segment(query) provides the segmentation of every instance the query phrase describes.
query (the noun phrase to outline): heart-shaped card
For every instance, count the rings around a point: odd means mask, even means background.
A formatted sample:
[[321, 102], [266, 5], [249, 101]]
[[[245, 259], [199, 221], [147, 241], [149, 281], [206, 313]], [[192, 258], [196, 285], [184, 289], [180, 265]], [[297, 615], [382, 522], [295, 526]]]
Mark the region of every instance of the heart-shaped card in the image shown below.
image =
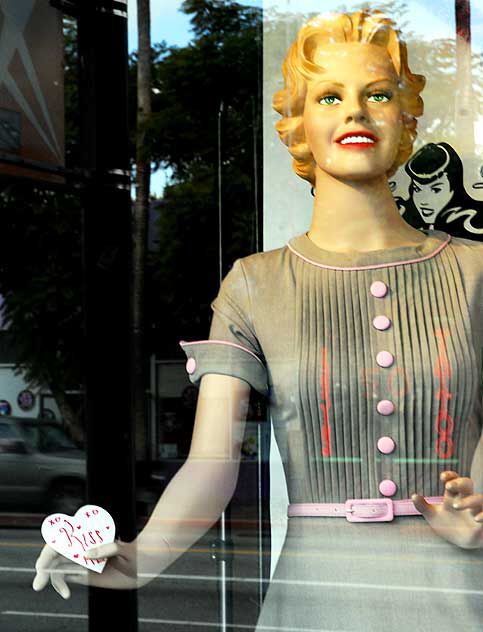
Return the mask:
[[75, 563], [95, 572], [102, 573], [106, 563], [106, 558], [100, 559], [89, 559], [85, 555], [89, 550], [114, 541], [115, 535], [115, 524], [110, 514], [101, 507], [94, 505], [85, 505], [78, 510], [74, 516], [58, 513], [46, 517], [42, 524], [41, 533], [46, 543], [57, 552]]

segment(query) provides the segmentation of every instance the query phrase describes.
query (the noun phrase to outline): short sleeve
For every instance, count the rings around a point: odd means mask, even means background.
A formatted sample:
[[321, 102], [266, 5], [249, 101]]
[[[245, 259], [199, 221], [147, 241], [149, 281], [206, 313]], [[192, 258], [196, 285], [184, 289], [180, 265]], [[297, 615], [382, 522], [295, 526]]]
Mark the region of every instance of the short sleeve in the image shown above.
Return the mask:
[[252, 307], [250, 301], [249, 288], [242, 260], [237, 260], [223, 282], [218, 295], [212, 304], [213, 316], [209, 339], [191, 342], [180, 341], [180, 344], [187, 357], [186, 369], [192, 382], [198, 384], [202, 376], [209, 373], [228, 375], [242, 379], [259, 392], [266, 395], [267, 391], [267, 375], [264, 358], [254, 328]]

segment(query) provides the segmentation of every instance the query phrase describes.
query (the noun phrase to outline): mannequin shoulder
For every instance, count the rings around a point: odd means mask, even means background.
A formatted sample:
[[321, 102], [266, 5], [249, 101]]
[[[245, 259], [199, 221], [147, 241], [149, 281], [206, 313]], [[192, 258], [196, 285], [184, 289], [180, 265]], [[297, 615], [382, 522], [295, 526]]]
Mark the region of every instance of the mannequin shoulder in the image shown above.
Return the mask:
[[235, 262], [229, 274], [233, 276], [243, 275], [247, 281], [257, 281], [279, 275], [287, 265], [289, 257], [289, 251], [287, 247], [284, 247], [276, 249], [253, 254], [239, 259]]
[[451, 246], [464, 271], [466, 269], [473, 271], [480, 270], [483, 274], [483, 242], [479, 242], [463, 238], [458, 238], [454, 237], [451, 241]]
[[469, 296], [481, 303], [483, 299], [483, 243], [461, 238], [452, 238], [451, 247], [455, 256], [465, 288]]

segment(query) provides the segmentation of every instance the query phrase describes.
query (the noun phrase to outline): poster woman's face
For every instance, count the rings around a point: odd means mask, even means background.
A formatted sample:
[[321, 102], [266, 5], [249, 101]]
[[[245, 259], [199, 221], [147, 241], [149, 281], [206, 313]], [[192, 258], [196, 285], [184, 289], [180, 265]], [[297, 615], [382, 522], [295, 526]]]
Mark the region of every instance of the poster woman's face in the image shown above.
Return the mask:
[[304, 125], [306, 138], [316, 163], [316, 182], [322, 171], [337, 178], [352, 180], [365, 180], [387, 174], [397, 155], [402, 129], [402, 116], [397, 77], [392, 62], [384, 48], [372, 44], [346, 43], [326, 44], [318, 49], [314, 61], [324, 69], [309, 81], [304, 110]]
[[423, 184], [412, 180], [411, 188], [413, 201], [424, 222], [430, 224], [434, 224], [438, 215], [447, 205], [451, 201], [454, 192], [451, 189], [451, 185], [445, 172], [443, 175], [435, 181], [427, 184]]

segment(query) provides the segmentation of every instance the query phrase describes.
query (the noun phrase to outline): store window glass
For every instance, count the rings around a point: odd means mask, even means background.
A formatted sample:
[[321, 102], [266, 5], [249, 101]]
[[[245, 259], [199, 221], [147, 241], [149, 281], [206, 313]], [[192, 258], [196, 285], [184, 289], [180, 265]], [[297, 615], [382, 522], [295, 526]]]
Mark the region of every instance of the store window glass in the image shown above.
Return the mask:
[[47, 1], [37, 0], [24, 3], [4, 2], [0, 8], [0, 43], [2, 60], [0, 74], [0, 219], [2, 238], [1, 266], [0, 395], [2, 402], [0, 453], [0, 518], [3, 559], [2, 580], [2, 629], [10, 630], [32, 627], [41, 630], [52, 629], [54, 619], [74, 612], [78, 615], [72, 624], [75, 630], [87, 630], [87, 594], [78, 592], [68, 606], [53, 595], [32, 597], [29, 588], [34, 563], [43, 545], [39, 527], [47, 514], [58, 511], [71, 515], [86, 501], [86, 451], [83, 395], [84, 389], [82, 266], [82, 206], [78, 181], [72, 172], [80, 167], [80, 117], [76, 20], [62, 14]]
[[[481, 429], [481, 293], [483, 269], [482, 46], [480, 3], [460, 0], [359, 3], [219, 0], [150, 2], [150, 106], [140, 118], [143, 58], [137, 28], [142, 2], [99, 3], [100, 10], [84, 14], [76, 0], [34, 0], [0, 6], [0, 302], [0, 541], [9, 560], [2, 569], [2, 630], [52, 630], [53, 622], [79, 631], [107, 626], [109, 619], [125, 630], [430, 630], [479, 629], [483, 614], [480, 596], [483, 474], [478, 454]], [[41, 554], [36, 594], [29, 591], [42, 543], [39, 527], [47, 513], [72, 515], [89, 499], [111, 509], [118, 535], [104, 573], [90, 574], [91, 589], [72, 580], [81, 567], [69, 566], [67, 587], [56, 579], [65, 577], [55, 553]], [[105, 42], [105, 31], [118, 38], [117, 60]], [[143, 178], [150, 169], [150, 193], [142, 200]], [[141, 241], [141, 277], [132, 274]], [[145, 231], [136, 232], [141, 209]]]

